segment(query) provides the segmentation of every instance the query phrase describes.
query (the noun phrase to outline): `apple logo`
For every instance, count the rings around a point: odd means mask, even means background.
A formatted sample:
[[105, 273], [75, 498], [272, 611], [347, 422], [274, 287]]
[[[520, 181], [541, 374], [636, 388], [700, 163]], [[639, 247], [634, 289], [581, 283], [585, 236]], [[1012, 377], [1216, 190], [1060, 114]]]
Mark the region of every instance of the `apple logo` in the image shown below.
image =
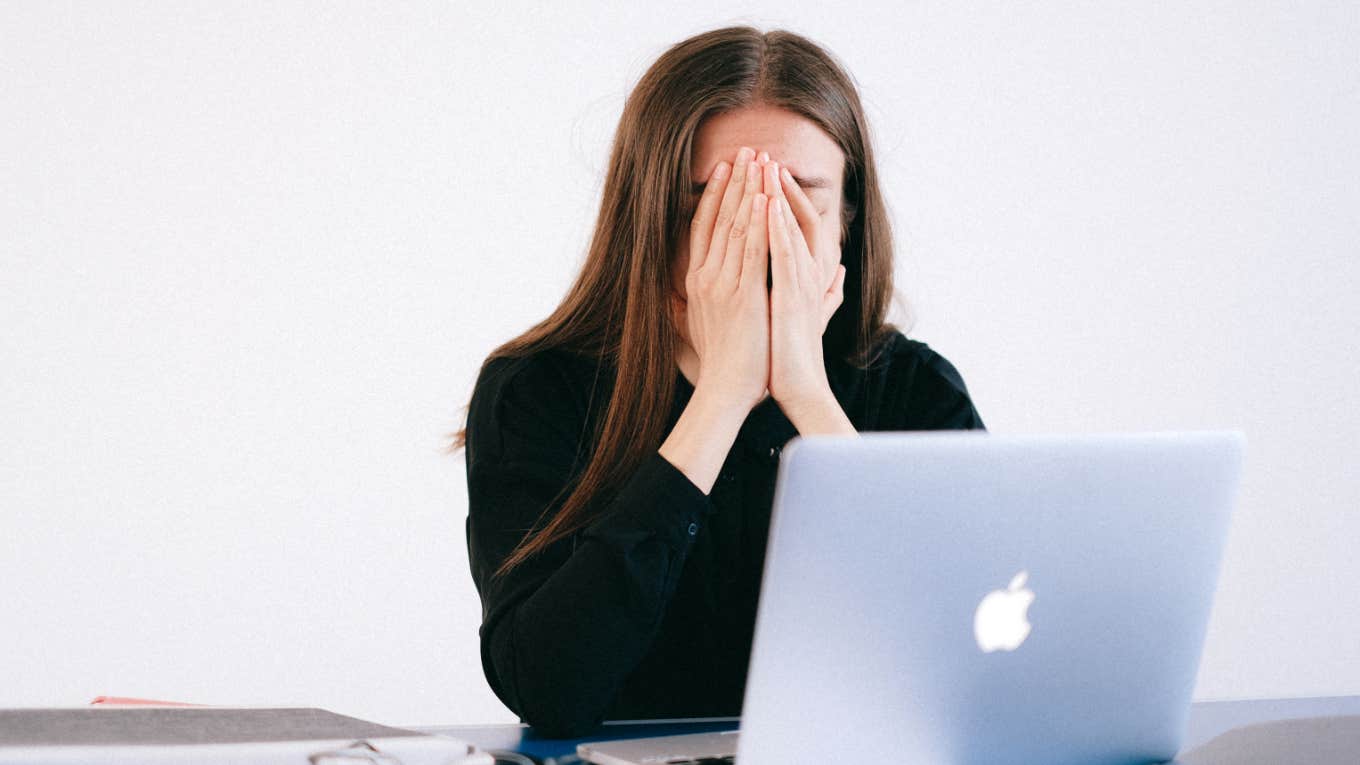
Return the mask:
[[1025, 587], [1028, 574], [1026, 570], [1022, 570], [1013, 577], [1006, 590], [994, 590], [988, 593], [977, 606], [974, 622], [975, 639], [982, 652], [991, 652], [999, 649], [1010, 651], [1016, 649], [1029, 635], [1031, 628], [1026, 616], [1027, 610], [1035, 598], [1035, 593]]

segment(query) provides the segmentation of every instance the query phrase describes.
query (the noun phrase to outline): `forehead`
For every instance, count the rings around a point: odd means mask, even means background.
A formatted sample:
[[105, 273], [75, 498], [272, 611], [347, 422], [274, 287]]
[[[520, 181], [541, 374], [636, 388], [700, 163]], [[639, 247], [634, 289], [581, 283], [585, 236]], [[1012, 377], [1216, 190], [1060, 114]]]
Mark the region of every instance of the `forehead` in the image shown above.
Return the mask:
[[741, 109], [709, 116], [701, 124], [696, 134], [691, 169], [691, 181], [701, 189], [718, 161], [734, 162], [737, 151], [744, 145], [758, 152], [767, 150], [771, 159], [787, 167], [801, 187], [811, 193], [840, 193], [845, 157], [833, 139], [813, 122], [802, 116], [778, 107], [761, 106]]

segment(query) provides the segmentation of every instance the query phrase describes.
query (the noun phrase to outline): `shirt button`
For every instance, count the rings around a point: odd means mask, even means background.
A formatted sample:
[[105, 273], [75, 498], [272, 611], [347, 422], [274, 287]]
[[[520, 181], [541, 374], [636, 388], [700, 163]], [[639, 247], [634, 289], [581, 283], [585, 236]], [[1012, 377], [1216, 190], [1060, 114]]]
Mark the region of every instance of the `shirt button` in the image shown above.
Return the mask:
[[769, 450], [769, 456], [772, 458], [776, 456], [779, 451], [777, 447], [771, 447]]
[[695, 536], [698, 530], [697, 523], [691, 522], [688, 527], [687, 531], [690, 536]]

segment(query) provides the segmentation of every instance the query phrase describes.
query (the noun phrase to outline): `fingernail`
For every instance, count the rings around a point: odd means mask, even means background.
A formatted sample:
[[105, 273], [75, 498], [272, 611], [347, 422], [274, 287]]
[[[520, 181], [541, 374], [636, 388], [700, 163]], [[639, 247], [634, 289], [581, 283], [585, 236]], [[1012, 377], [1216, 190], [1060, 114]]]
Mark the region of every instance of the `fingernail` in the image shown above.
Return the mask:
[[754, 150], [748, 147], [740, 147], [737, 159], [738, 162], [749, 162], [754, 156]]
[[716, 180], [720, 180], [725, 177], [726, 177], [730, 168], [725, 162], [720, 161], [715, 167], [713, 173], [713, 178]]
[[782, 217], [783, 212], [782, 203], [780, 199], [777, 197], [772, 200], [771, 207], [771, 211], [777, 216]]

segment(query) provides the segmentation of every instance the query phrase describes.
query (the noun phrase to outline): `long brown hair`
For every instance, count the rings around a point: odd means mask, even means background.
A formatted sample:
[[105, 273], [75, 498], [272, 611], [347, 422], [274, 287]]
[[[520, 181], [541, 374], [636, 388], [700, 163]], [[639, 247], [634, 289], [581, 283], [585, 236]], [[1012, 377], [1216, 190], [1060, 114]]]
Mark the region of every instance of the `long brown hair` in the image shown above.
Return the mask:
[[[823, 338], [824, 358], [841, 358], [861, 369], [873, 363], [882, 341], [897, 328], [884, 322], [894, 291], [890, 224], [878, 187], [865, 116], [852, 80], [827, 51], [803, 36], [779, 29], [764, 33], [743, 24], [700, 33], [671, 47], [646, 71], [626, 101], [612, 145], [599, 211], [583, 269], [559, 306], [548, 318], [492, 351], [483, 365], [497, 357], [521, 357], [558, 346], [614, 364], [616, 382], [596, 438], [598, 444], [562, 507], [541, 529], [530, 531], [495, 572], [498, 576], [593, 521], [592, 498], [617, 485], [661, 444], [675, 389], [679, 341], [671, 311], [672, 262], [691, 197], [691, 153], [698, 128], [707, 116], [758, 105], [780, 107], [813, 121], [834, 140], [845, 156], [842, 209], [842, 263], [846, 269], [842, 305], [830, 320]], [[466, 425], [451, 436], [450, 454], [466, 446]]]

